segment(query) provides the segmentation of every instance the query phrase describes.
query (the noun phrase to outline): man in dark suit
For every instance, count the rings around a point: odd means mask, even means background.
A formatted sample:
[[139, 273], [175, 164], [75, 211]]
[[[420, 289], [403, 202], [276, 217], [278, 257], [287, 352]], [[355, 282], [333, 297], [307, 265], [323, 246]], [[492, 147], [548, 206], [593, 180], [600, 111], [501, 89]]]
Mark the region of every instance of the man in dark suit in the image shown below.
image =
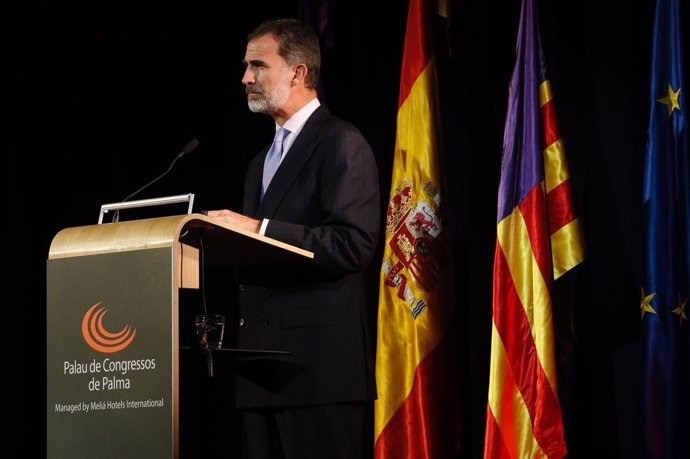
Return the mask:
[[208, 211], [209, 216], [313, 252], [315, 259], [297, 263], [282, 263], [242, 269], [240, 276], [238, 345], [243, 348], [288, 350], [291, 354], [242, 360], [238, 363], [237, 400], [243, 428], [243, 458], [364, 458], [373, 456], [373, 431], [367, 419], [376, 394], [373, 347], [363, 274], [375, 255], [380, 227], [380, 209], [377, 166], [369, 144], [354, 126], [330, 114], [318, 100], [316, 90], [320, 64], [319, 41], [311, 29], [295, 20], [283, 19], [263, 23], [249, 35], [244, 60], [246, 68], [242, 81], [246, 88], [250, 110], [272, 116], [278, 129], [287, 129], [287, 137], [277, 141], [283, 149], [282, 160], [269, 185], [265, 181], [268, 146], [250, 162], [245, 180], [243, 215], [229, 210]]

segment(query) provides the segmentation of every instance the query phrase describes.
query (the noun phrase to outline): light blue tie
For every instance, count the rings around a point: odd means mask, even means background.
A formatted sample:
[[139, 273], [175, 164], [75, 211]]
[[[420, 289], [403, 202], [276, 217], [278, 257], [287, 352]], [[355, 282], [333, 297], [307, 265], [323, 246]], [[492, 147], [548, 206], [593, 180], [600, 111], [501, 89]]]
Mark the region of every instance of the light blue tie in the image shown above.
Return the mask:
[[283, 147], [284, 141], [290, 131], [282, 127], [277, 130], [272, 144], [266, 156], [264, 165], [261, 195], [261, 199], [262, 199], [275, 173], [280, 165], [283, 152]]

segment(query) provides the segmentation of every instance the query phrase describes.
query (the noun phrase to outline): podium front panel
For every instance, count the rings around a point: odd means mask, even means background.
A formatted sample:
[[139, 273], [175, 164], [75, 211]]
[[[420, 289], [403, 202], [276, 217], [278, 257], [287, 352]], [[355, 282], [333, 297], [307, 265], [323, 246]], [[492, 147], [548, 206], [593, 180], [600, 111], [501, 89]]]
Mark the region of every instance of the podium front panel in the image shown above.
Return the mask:
[[47, 458], [177, 458], [178, 440], [178, 370], [176, 366], [178, 343], [176, 266], [173, 246], [151, 249], [54, 259], [47, 261]]

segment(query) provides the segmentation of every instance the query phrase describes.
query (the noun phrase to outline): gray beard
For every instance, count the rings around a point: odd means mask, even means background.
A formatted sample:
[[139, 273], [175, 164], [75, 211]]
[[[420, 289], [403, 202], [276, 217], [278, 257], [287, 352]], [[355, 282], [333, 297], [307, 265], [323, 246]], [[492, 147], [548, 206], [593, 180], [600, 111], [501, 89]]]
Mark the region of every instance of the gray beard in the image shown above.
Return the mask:
[[271, 90], [263, 92], [260, 98], [248, 99], [248, 106], [251, 112], [271, 115], [279, 110], [289, 98], [289, 84], [284, 86], [279, 86]]
[[255, 113], [268, 114], [272, 113], [269, 102], [264, 98], [260, 99], [248, 99], [248, 106], [250, 110]]

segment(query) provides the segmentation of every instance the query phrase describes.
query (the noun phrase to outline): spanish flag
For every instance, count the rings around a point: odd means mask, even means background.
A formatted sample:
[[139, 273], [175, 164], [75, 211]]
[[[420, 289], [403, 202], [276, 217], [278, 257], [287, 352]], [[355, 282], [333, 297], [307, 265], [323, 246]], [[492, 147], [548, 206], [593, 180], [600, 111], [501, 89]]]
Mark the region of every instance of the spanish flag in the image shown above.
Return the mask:
[[459, 449], [459, 411], [456, 404], [459, 388], [456, 383], [449, 328], [455, 308], [451, 294], [453, 279], [442, 207], [443, 199], [436, 69], [431, 32], [433, 0], [410, 0], [403, 56], [391, 189], [386, 221], [385, 245], [380, 278], [376, 370], [378, 398], [375, 404], [375, 458], [380, 459], [406, 459], [447, 458]]
[[546, 72], [537, 25], [537, 14], [532, 0], [523, 0], [516, 49], [517, 58], [510, 84], [508, 107], [504, 132], [503, 155], [498, 198], [497, 236], [494, 263], [493, 288], [493, 321], [491, 345], [490, 372], [484, 458], [561, 458], [567, 455], [560, 402], [558, 395], [551, 291], [552, 283], [585, 259], [584, 246], [579, 221], [574, 210], [564, 146], [558, 130], [550, 85]]

